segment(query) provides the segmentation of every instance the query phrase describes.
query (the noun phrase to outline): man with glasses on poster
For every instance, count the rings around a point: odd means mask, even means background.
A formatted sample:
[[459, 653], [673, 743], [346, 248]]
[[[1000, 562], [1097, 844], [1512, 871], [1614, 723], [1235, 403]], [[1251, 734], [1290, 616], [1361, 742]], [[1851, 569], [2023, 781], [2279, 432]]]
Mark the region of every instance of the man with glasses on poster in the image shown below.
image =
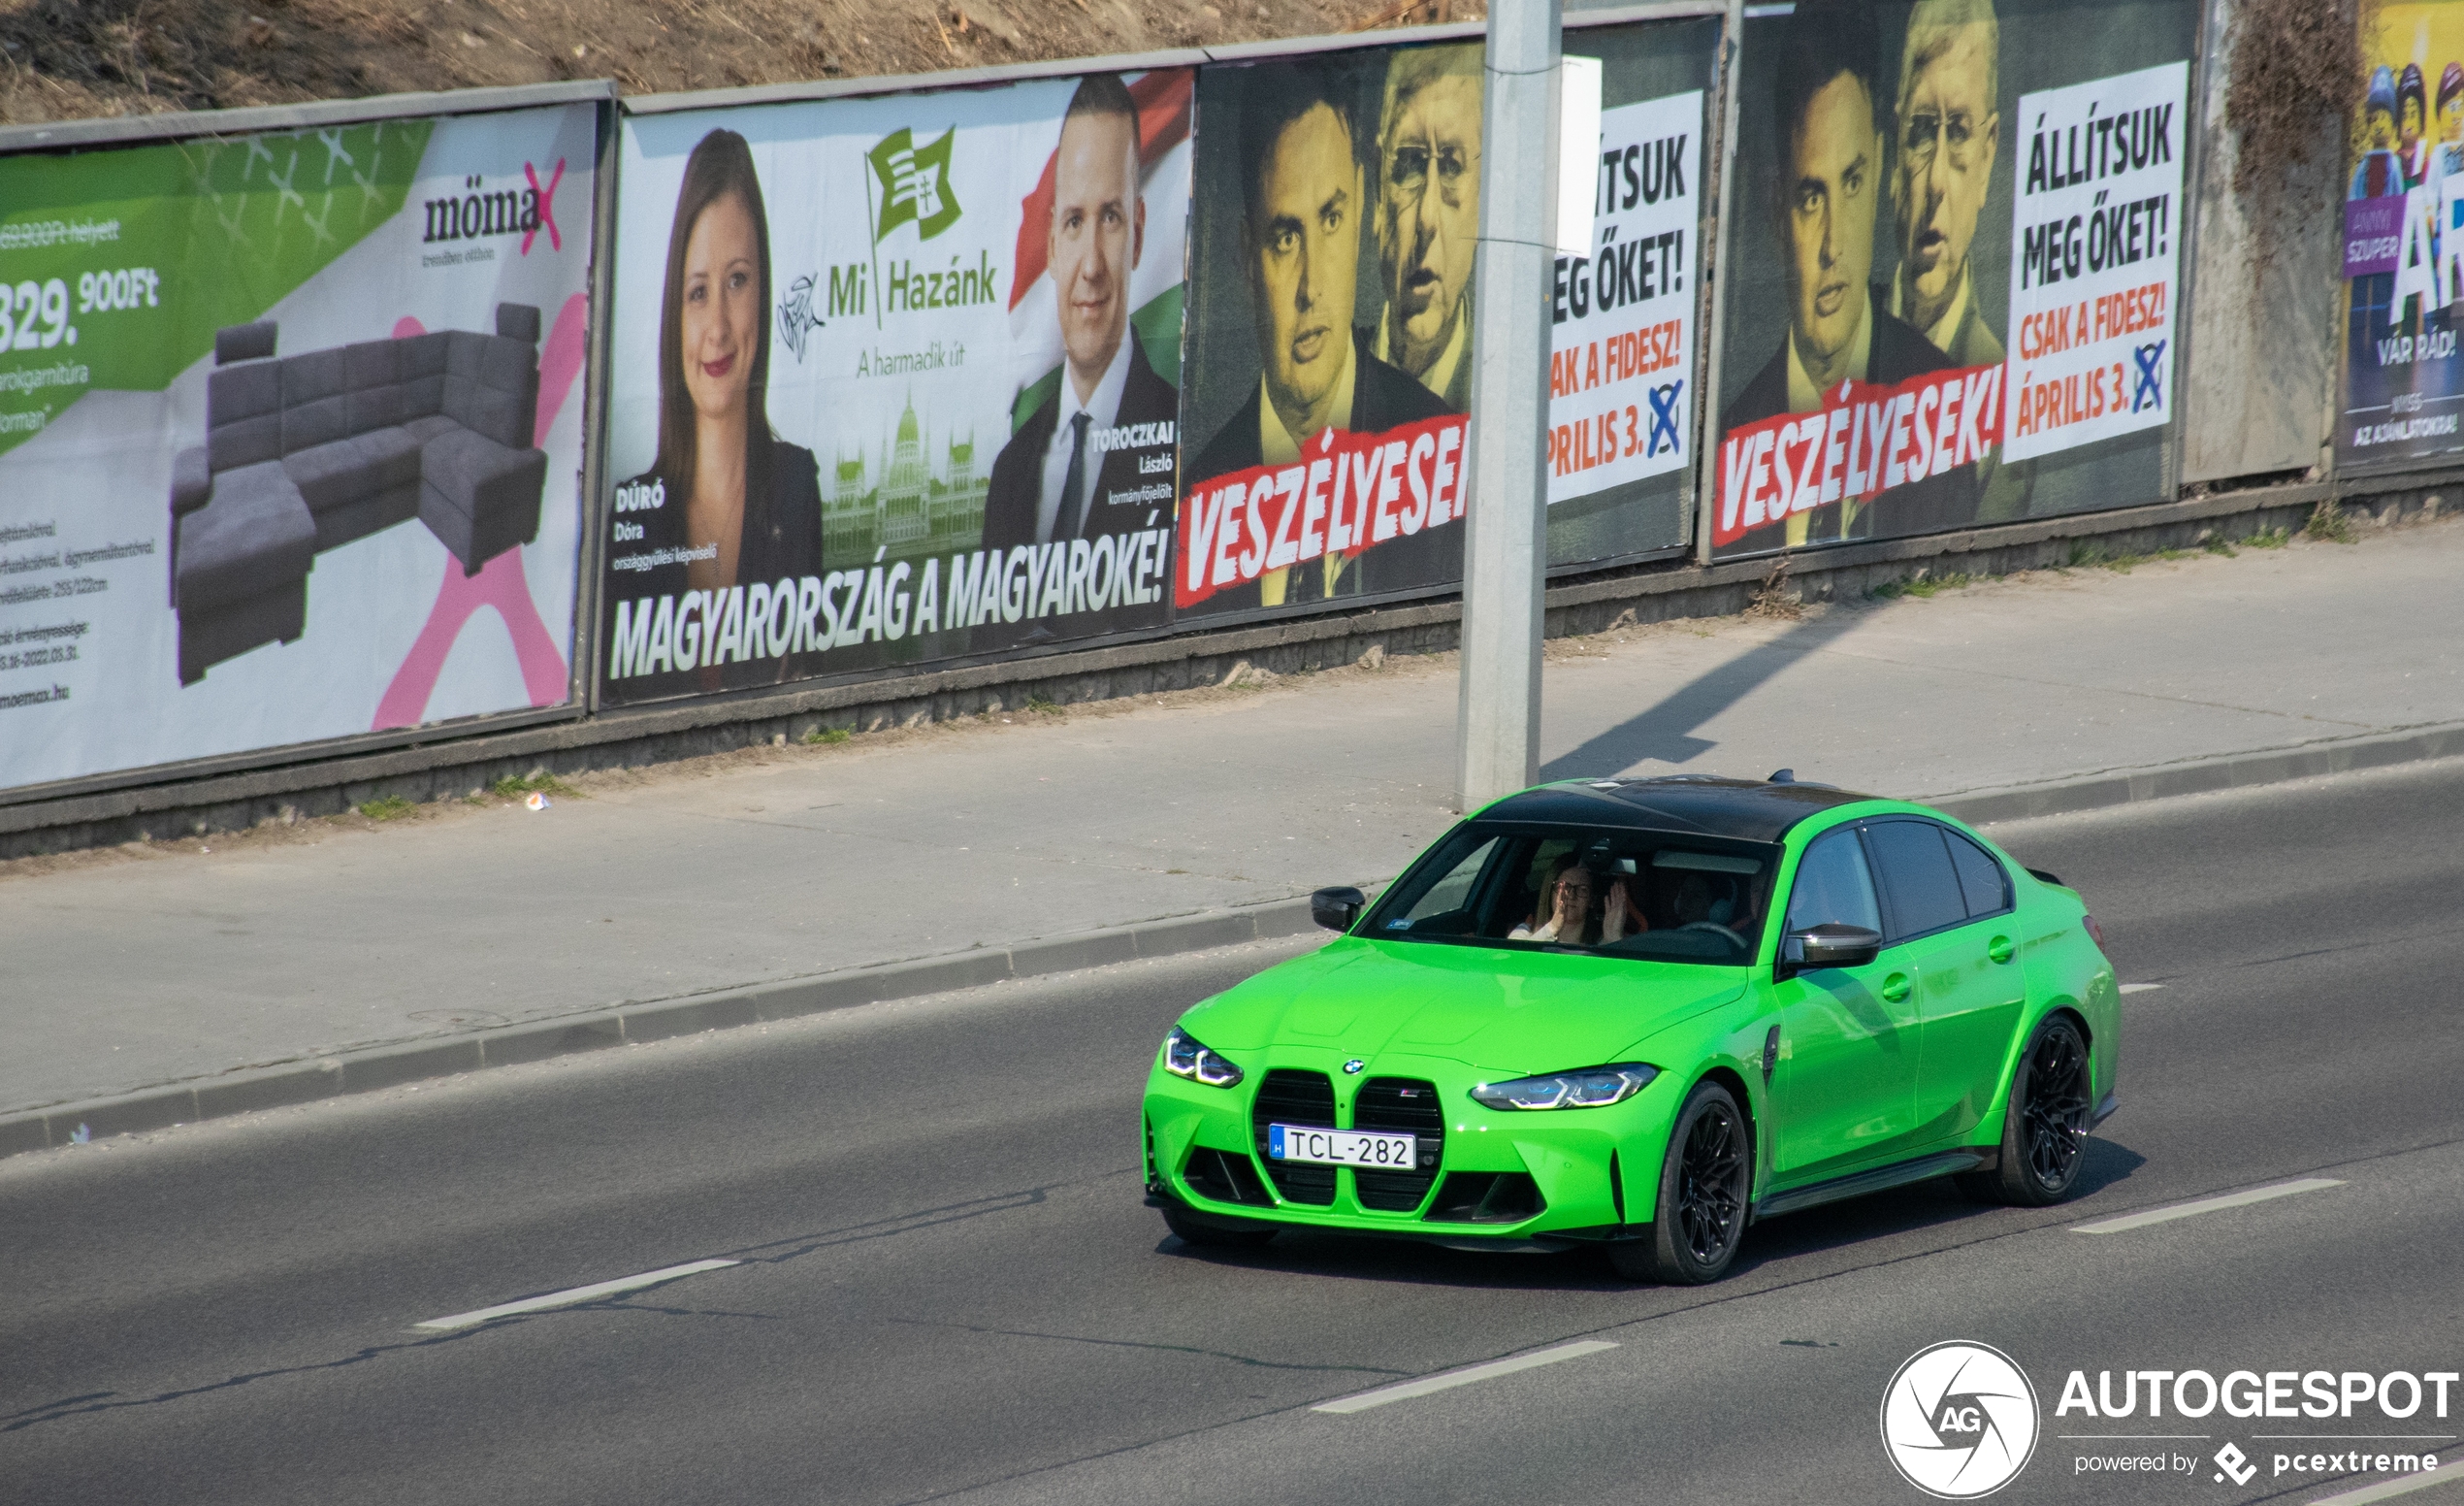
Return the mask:
[[[1353, 107], [1357, 74], [1314, 60], [1306, 64], [1254, 64], [1242, 97], [1238, 126], [1243, 196], [1241, 255], [1261, 368], [1258, 385], [1200, 452], [1188, 477], [1194, 483], [1262, 466], [1290, 467], [1324, 431], [1371, 435], [1447, 413], [1443, 402], [1418, 381], [1372, 352], [1370, 331], [1353, 328], [1365, 220], [1372, 209]], [[1459, 571], [1461, 524], [1453, 522], [1381, 543], [1359, 559], [1333, 550], [1296, 565], [1267, 570], [1250, 585], [1214, 595], [1212, 610], [1274, 606], [1446, 580]], [[1375, 579], [1364, 580], [1363, 566], [1373, 559]]]
[[1388, 68], [1380, 128], [1382, 180], [1378, 223], [1380, 271], [1387, 305], [1378, 326], [1375, 354], [1413, 376], [1454, 411], [1468, 411], [1471, 383], [1472, 279], [1478, 228], [1478, 182], [1482, 88], [1480, 52], [1468, 47], [1429, 47], [1400, 52]]
[[[1778, 350], [1729, 405], [1721, 423], [1728, 432], [1785, 414], [1817, 412], [1850, 381], [1885, 387], [1953, 364], [1921, 335], [1884, 308], [1883, 290], [1869, 285], [1877, 211], [1886, 158], [1873, 83], [1870, 26], [1860, 7], [1807, 0], [1789, 18], [1774, 87], [1772, 208], [1788, 300], [1789, 325]], [[1932, 476], [1864, 504], [1844, 500], [1787, 515], [1783, 537], [1789, 546], [1859, 537], [1919, 533], [1974, 518], [1975, 476], [1961, 472]]]
[[[1969, 257], [1998, 152], [1998, 21], [1991, 0], [1919, 0], [1910, 16], [1902, 48], [1897, 110], [1898, 148], [1891, 197], [1898, 231], [1898, 267], [1891, 285], [1890, 310], [1960, 368], [2000, 366], [2006, 357], [2003, 342], [1989, 325], [1972, 281]], [[1977, 462], [1980, 520], [2002, 521], [2025, 515], [2027, 495], [2023, 476], [1993, 456]]]

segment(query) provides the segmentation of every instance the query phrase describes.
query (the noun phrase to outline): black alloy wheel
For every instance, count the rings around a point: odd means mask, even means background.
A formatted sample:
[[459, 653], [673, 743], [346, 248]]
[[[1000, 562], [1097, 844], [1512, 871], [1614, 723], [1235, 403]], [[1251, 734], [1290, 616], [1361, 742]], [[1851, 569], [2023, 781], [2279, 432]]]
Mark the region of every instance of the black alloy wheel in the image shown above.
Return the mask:
[[1698, 1083], [1676, 1117], [1661, 1176], [1657, 1215], [1648, 1237], [1609, 1246], [1610, 1260], [1622, 1276], [1675, 1285], [1702, 1285], [1723, 1276], [1738, 1250], [1749, 1211], [1753, 1150], [1750, 1127], [1733, 1097], [1717, 1082]]
[[1998, 1165], [1994, 1170], [1965, 1174], [1956, 1179], [1963, 1191], [1982, 1199], [2021, 1206], [2045, 1206], [2067, 1199], [2077, 1189], [2091, 1115], [2091, 1088], [2088, 1045], [2076, 1022], [2067, 1014], [2054, 1014], [2042, 1021], [2030, 1037], [2012, 1083]]

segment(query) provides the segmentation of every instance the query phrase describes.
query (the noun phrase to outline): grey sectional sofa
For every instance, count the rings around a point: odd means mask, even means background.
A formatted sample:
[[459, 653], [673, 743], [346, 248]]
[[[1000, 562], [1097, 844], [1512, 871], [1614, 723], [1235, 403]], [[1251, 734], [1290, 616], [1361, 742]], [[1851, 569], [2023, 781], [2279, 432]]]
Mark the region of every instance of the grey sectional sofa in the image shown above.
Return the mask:
[[506, 303], [496, 310], [496, 335], [449, 330], [276, 358], [276, 325], [263, 322], [219, 330], [208, 391], [207, 442], [176, 457], [172, 488], [171, 603], [179, 620], [179, 681], [194, 684], [211, 666], [270, 641], [293, 641], [304, 631], [307, 578], [318, 553], [418, 516], [470, 575], [492, 558], [537, 536], [547, 456], [533, 444], [538, 390], [539, 310]]

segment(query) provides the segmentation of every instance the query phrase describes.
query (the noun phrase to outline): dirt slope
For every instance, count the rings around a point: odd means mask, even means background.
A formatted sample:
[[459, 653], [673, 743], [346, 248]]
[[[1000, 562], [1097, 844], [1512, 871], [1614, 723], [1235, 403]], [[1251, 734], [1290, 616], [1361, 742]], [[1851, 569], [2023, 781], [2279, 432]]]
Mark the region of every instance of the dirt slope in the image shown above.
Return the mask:
[[1408, 24], [1482, 15], [1480, 0], [0, 0], [0, 122], [268, 104], [406, 91], [614, 76], [628, 94], [933, 70], [1340, 32], [1366, 24]]

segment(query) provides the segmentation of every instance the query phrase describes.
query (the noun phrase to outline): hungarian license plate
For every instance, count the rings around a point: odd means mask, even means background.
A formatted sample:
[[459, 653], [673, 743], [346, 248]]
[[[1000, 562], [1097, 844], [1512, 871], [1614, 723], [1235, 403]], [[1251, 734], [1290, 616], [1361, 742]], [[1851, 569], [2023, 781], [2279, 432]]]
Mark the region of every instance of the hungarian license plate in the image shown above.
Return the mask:
[[1363, 1168], [1408, 1170], [1416, 1169], [1416, 1139], [1410, 1134], [1352, 1131], [1275, 1124], [1269, 1126], [1268, 1149], [1271, 1160], [1351, 1166]]

